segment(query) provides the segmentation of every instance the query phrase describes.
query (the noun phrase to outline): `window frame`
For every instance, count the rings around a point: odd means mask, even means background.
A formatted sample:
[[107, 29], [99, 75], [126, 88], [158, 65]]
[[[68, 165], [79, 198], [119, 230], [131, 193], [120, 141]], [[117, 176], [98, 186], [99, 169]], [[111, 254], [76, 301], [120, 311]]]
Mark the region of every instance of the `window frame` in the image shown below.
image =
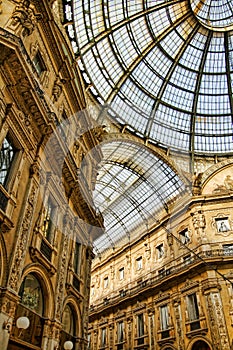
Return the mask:
[[[4, 148], [4, 144], [5, 140], [8, 144], [8, 148], [10, 145], [11, 149], [10, 152], [13, 152], [13, 154], [9, 162], [9, 165], [6, 171], [6, 173], [4, 177], [3, 178], [3, 182], [0, 182], [0, 187], [1, 186], [7, 191], [9, 191], [9, 186], [11, 178], [13, 178], [12, 174], [17, 156], [17, 154], [19, 151], [19, 150], [15, 145], [9, 133], [9, 131], [4, 138], [1, 145], [0, 152], [2, 155], [3, 146]], [[2, 170], [2, 167], [0, 170], [0, 176], [2, 171], [5, 171], [5, 169]], [[3, 165], [5, 164], [5, 160], [4, 158]], [[0, 181], [1, 181], [1, 175], [0, 177]]]

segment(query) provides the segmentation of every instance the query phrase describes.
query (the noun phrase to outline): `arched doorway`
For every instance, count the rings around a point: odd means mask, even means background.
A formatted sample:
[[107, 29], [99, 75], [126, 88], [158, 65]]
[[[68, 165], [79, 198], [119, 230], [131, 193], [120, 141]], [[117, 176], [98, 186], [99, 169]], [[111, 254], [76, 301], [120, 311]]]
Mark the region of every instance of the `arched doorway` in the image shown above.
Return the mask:
[[204, 341], [200, 340], [199, 340], [193, 344], [192, 349], [193, 350], [211, 350], [209, 345]]

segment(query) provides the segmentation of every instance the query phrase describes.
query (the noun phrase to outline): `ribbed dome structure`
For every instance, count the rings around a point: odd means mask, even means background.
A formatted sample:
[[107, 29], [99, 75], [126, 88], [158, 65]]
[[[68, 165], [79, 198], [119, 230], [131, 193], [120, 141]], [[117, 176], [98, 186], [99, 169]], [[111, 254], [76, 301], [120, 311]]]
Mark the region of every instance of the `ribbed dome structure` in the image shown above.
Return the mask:
[[128, 125], [128, 129], [155, 143], [168, 148], [191, 152], [197, 154], [220, 154], [233, 152], [232, 128], [233, 102], [232, 96], [233, 82], [233, 0], [148, 0], [126, 1], [119, 0], [111, 1], [73, 0], [65, 3], [66, 21], [72, 23], [67, 26], [73, 47], [77, 55], [84, 79], [90, 92], [110, 114], [118, 124]]

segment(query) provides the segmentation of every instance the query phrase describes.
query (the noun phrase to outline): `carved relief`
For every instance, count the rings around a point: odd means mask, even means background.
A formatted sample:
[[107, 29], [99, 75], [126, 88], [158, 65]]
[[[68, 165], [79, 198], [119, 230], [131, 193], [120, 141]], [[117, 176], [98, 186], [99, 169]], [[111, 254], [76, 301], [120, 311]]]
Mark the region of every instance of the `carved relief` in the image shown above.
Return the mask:
[[230, 349], [230, 345], [228, 337], [227, 332], [224, 315], [223, 311], [222, 304], [219, 293], [211, 293], [206, 296], [207, 300], [207, 305], [210, 322], [209, 322], [211, 330], [213, 345], [214, 345], [214, 349], [219, 350], [228, 350]]
[[179, 345], [179, 350], [183, 350], [184, 348], [184, 338], [182, 328], [182, 320], [180, 306], [180, 300], [178, 299], [174, 301], [174, 309], [175, 319], [177, 330], [178, 340], [177, 338]]
[[62, 88], [64, 83], [65, 83], [65, 79], [61, 79], [60, 77], [57, 77], [55, 81], [53, 86], [52, 93], [53, 101], [56, 102], [60, 96], [62, 92]]
[[23, 263], [24, 265], [24, 259], [26, 254], [26, 250], [25, 248], [27, 245], [33, 213], [34, 208], [34, 204], [36, 200], [36, 194], [37, 190], [35, 186], [33, 185], [30, 192], [26, 206], [24, 217], [20, 228], [18, 240], [16, 248], [15, 254], [12, 265], [9, 281], [9, 287], [14, 290], [18, 292], [20, 278], [21, 278]]
[[199, 210], [191, 214], [193, 223], [193, 226], [198, 236], [197, 236], [199, 241], [201, 238], [205, 238], [204, 236], [205, 232], [206, 222], [205, 217], [202, 211], [203, 210]]
[[61, 318], [63, 302], [63, 297], [65, 289], [66, 275], [67, 268], [68, 264], [68, 257], [69, 237], [69, 233], [68, 235], [70, 222], [67, 216], [64, 218], [63, 237], [61, 247], [62, 247], [60, 264], [59, 269], [60, 273], [59, 274], [59, 278], [57, 283], [56, 298], [55, 304], [56, 306], [55, 316], [57, 320], [60, 320]]
[[30, 7], [30, 1], [28, 0], [22, 0], [20, 4], [16, 6], [14, 11], [11, 17], [12, 19], [12, 25], [15, 26], [19, 24], [23, 27], [22, 34], [24, 36], [26, 36], [31, 35], [35, 27], [36, 21], [39, 19], [41, 19], [41, 15], [36, 14], [36, 16], [33, 11]]
[[228, 193], [233, 191], [233, 171], [232, 167], [227, 167], [227, 168], [216, 174], [210, 179], [204, 187], [203, 192], [205, 195], [206, 193], [221, 194]]
[[199, 173], [199, 174], [194, 173], [192, 180], [192, 183], [193, 195], [197, 195], [201, 194], [201, 189], [202, 179], [203, 173]]
[[227, 236], [231, 233], [232, 229], [232, 222], [229, 218], [230, 213], [228, 212], [224, 214], [223, 213], [219, 213], [214, 217], [212, 219], [212, 226], [216, 232], [216, 233], [220, 235]]

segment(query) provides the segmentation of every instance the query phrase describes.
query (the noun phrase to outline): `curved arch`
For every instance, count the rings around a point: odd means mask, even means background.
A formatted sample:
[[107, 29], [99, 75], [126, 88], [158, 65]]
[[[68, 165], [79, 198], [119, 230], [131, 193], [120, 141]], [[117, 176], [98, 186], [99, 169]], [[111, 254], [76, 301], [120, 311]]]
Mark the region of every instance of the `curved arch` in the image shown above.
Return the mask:
[[[193, 339], [188, 346], [187, 350], [212, 350], [212, 346], [209, 340], [203, 337], [198, 337]], [[199, 346], [203, 346], [202, 348]]]
[[7, 277], [9, 274], [8, 265], [9, 267], [7, 256], [7, 252], [4, 238], [1, 232], [0, 234], [0, 284], [2, 287], [6, 285], [7, 281]]
[[166, 345], [162, 347], [161, 350], [176, 350], [176, 348], [171, 345]]
[[82, 329], [81, 322], [81, 312], [80, 305], [81, 304], [77, 303], [77, 298], [71, 295], [70, 295], [66, 297], [63, 303], [62, 315], [64, 310], [67, 305], [70, 306], [72, 311], [73, 311], [75, 319], [75, 336], [80, 337], [82, 337], [81, 330]]
[[212, 166], [203, 174], [201, 184], [202, 190], [202, 194], [225, 194], [233, 191], [233, 161], [232, 159], [228, 159]]
[[222, 161], [213, 165], [204, 172], [202, 178], [202, 187], [204, 187], [209, 180], [216, 174], [221, 171], [225, 168], [229, 167], [233, 165], [233, 158], [229, 158]]
[[148, 230], [152, 219], [157, 215], [163, 211], [168, 213], [171, 204], [183, 195], [188, 188], [187, 181], [179, 172], [173, 163], [169, 162], [163, 154], [151, 149], [140, 142], [130, 139], [118, 135], [117, 139], [114, 137], [103, 139], [100, 145], [103, 157], [99, 165], [97, 178], [93, 195], [95, 205], [98, 207], [105, 219], [106, 237], [111, 237], [106, 244], [101, 240], [95, 242], [96, 251], [100, 252], [109, 248], [113, 242], [117, 241], [120, 249], [120, 242], [124, 243], [122, 227], [125, 232], [125, 236], [131, 236], [132, 240]]
[[37, 278], [41, 285], [41, 286], [43, 293], [44, 305], [44, 309], [43, 316], [45, 316], [49, 318], [53, 318], [55, 310], [55, 300], [53, 287], [51, 281], [48, 277], [47, 275], [47, 271], [44, 267], [40, 265], [35, 263], [29, 265], [24, 268], [21, 280], [21, 284], [26, 276], [31, 273], [32, 274]]

